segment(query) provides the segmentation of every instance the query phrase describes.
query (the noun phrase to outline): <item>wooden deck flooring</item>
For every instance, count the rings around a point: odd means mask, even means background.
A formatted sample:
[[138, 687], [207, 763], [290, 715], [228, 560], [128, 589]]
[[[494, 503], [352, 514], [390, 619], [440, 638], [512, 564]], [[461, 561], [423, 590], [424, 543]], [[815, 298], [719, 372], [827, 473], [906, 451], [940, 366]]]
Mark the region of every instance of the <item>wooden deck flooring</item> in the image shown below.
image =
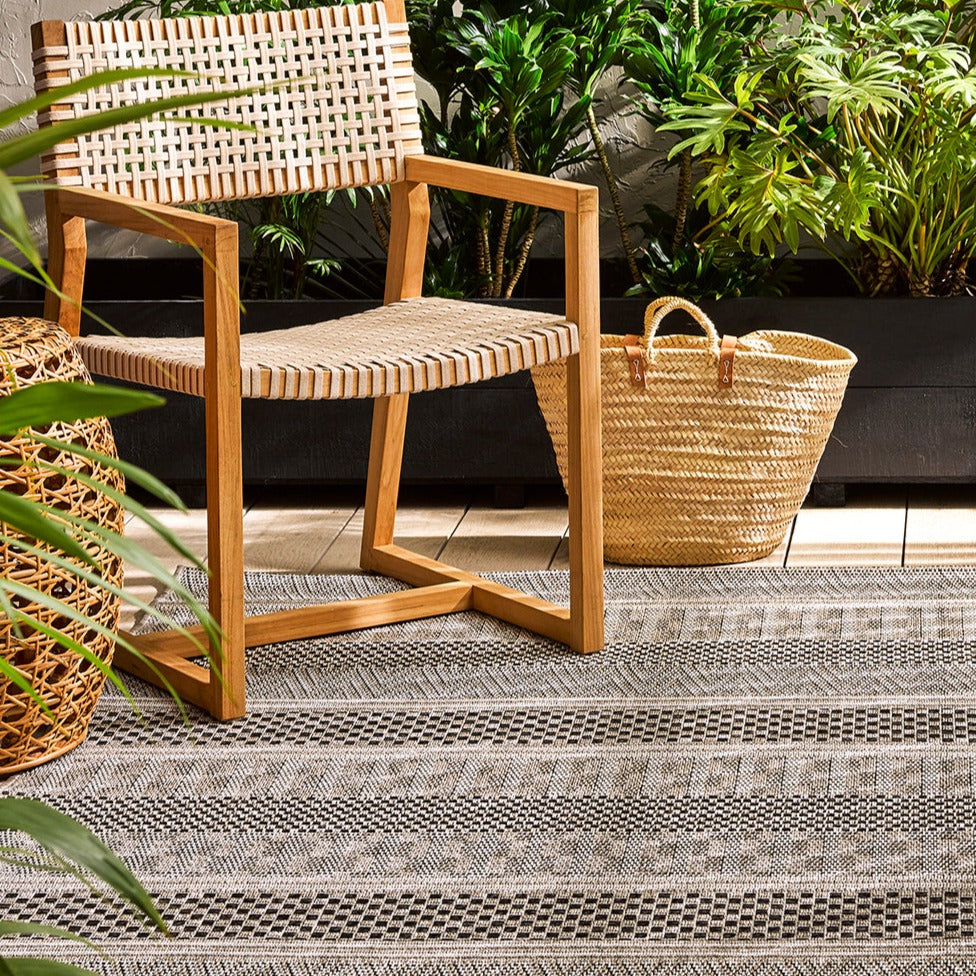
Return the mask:
[[[781, 547], [763, 561], [741, 565], [744, 571], [754, 565], [812, 566], [817, 565], [893, 565], [976, 564], [976, 486], [850, 486], [844, 508], [802, 507]], [[565, 501], [554, 490], [529, 491], [526, 508], [496, 509], [485, 491], [405, 491], [398, 521], [397, 541], [433, 557], [476, 571], [531, 570], [567, 567], [567, 515]], [[302, 573], [357, 573], [362, 512], [356, 492], [323, 488], [320, 492], [269, 492], [253, 498], [245, 516], [245, 559], [248, 567]], [[184, 515], [172, 510], [153, 510], [201, 556], [206, 554], [206, 512], [197, 508]], [[126, 532], [174, 568], [181, 561], [142, 525], [131, 520]], [[156, 595], [153, 583], [137, 569], [127, 569], [126, 585], [144, 599]]]

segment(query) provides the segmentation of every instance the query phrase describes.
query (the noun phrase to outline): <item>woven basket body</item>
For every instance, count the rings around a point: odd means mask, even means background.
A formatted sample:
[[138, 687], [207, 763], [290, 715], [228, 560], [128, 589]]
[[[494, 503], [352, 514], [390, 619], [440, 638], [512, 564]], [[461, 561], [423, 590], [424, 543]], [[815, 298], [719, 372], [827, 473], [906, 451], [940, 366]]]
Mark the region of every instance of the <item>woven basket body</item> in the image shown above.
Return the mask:
[[[779, 545], [808, 490], [838, 412], [855, 357], [841, 346], [803, 334], [758, 331], [735, 341], [730, 385], [720, 386], [721, 347], [713, 326], [698, 309], [683, 301], [661, 299], [649, 308], [645, 337], [601, 336], [604, 509], [604, 549], [607, 560], [630, 564], [696, 565], [746, 561], [767, 555]], [[560, 361], [535, 368], [531, 372], [565, 485], [567, 468], [567, 431], [565, 411], [565, 365]], [[653, 337], [662, 317], [679, 307], [693, 315], [706, 329], [706, 336]], [[645, 381], [638, 384], [634, 377], [634, 358], [644, 370]]]
[[[19, 634], [7, 615], [0, 612], [0, 651], [6, 660], [16, 666], [45, 701], [54, 719], [15, 684], [0, 678], [0, 774], [11, 773], [51, 759], [78, 745], [87, 733], [89, 720], [104, 682], [104, 673], [77, 653], [65, 649], [41, 631], [22, 624]], [[53, 471], [48, 465], [87, 476], [122, 492], [123, 477], [114, 469], [44, 445], [24, 434], [0, 438], [0, 491], [14, 492], [119, 532], [123, 524], [122, 509], [113, 499], [68, 473]], [[25, 553], [15, 542], [0, 542], [3, 576], [53, 597], [80, 612], [86, 621], [71, 620], [67, 615], [26, 596], [15, 596], [16, 607], [32, 618], [59, 630], [106, 662], [111, 660], [115, 642], [91, 626], [98, 623], [113, 632], [118, 624], [119, 598], [45, 559], [44, 553], [62, 554], [32, 539], [25, 540], [42, 554]], [[0, 318], [0, 395], [44, 380], [91, 381], [67, 333], [44, 320]], [[113, 456], [116, 449], [108, 420], [100, 418], [70, 423], [57, 423], [37, 432]], [[120, 559], [98, 545], [84, 543], [108, 581], [121, 586], [122, 568]], [[2, 524], [3, 535], [15, 539], [24, 537]]]

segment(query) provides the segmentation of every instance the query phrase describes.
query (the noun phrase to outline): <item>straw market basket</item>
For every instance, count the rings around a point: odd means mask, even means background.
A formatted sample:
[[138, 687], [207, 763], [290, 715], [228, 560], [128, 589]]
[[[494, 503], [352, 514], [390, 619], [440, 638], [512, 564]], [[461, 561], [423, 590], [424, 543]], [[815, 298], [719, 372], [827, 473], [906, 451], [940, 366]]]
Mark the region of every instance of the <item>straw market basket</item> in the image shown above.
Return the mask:
[[[18, 632], [7, 615], [0, 611], [0, 655], [13, 664], [47, 703], [53, 718], [17, 686], [0, 676], [0, 775], [18, 771], [60, 755], [82, 742], [104, 681], [103, 673], [80, 655], [61, 646], [40, 630], [22, 624]], [[124, 480], [116, 470], [33, 440], [28, 430], [0, 440], [0, 457], [14, 464], [0, 466], [0, 491], [20, 494], [119, 532], [124, 522], [119, 504], [73, 475], [86, 476], [122, 492]], [[31, 618], [58, 630], [108, 663], [111, 659], [115, 642], [92, 625], [99, 624], [113, 633], [118, 625], [119, 598], [45, 558], [47, 553], [61, 558], [62, 553], [32, 539], [23, 540], [41, 552], [27, 553], [13, 541], [0, 541], [3, 577], [35, 589], [79, 611], [86, 619], [79, 621], [26, 595], [15, 595], [16, 605]], [[68, 333], [51, 323], [37, 319], [0, 318], [0, 397], [22, 387], [49, 380], [91, 381]], [[108, 420], [99, 418], [71, 423], [54, 423], [39, 433], [113, 456], [116, 450]], [[109, 582], [122, 585], [121, 560], [99, 545], [84, 543]], [[25, 538], [2, 524], [2, 535], [12, 540]]]
[[[807, 492], [833, 426], [856, 357], [847, 349], [819, 338], [790, 332], [760, 331], [741, 337], [720, 337], [709, 318], [693, 304], [678, 298], [661, 298], [648, 306], [644, 336], [601, 336], [602, 410], [605, 557], [611, 561], [635, 564], [686, 565], [748, 561], [768, 554], [779, 545]], [[561, 361], [532, 369], [533, 379], [565, 485], [567, 468], [567, 431], [565, 411], [565, 363]], [[678, 335], [659, 338], [655, 335], [665, 315], [682, 308], [701, 326], [705, 336]]]

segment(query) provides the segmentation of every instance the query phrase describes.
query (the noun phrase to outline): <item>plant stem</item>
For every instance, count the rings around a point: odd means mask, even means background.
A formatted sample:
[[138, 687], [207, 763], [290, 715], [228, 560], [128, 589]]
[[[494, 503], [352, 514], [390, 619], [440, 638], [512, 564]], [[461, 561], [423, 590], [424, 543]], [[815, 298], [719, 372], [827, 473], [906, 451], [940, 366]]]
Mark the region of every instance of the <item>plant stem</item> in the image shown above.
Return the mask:
[[690, 148], [683, 151], [679, 157], [679, 175], [674, 208], [675, 220], [675, 227], [672, 242], [672, 254], [676, 253], [684, 241], [687, 216], [691, 201], [693, 183], [692, 174], [692, 153]]
[[372, 193], [369, 194], [369, 206], [373, 222], [380, 242], [385, 252], [389, 253], [389, 237], [378, 207]]
[[[675, 203], [675, 227], [672, 243], [672, 255], [675, 255], [684, 242], [687, 217], [692, 200], [693, 182], [693, 156], [690, 148], [683, 151], [679, 158], [679, 175]], [[700, 6], [698, 0], [690, 0], [689, 7], [690, 22], [692, 30], [697, 33], [700, 29], [701, 24], [700, 15]]]
[[634, 255], [634, 249], [630, 239], [629, 230], [619, 193], [616, 178], [612, 170], [599, 129], [592, 103], [588, 106], [586, 115], [588, 126], [605, 179], [618, 225], [621, 241], [629, 269], [634, 283], [639, 285], [642, 279]]
[[486, 207], [480, 215], [477, 242], [477, 268], [478, 272], [480, 297], [491, 297], [491, 278], [489, 225], [490, 227], [490, 213]]
[[[492, 276], [492, 284], [491, 297], [501, 297], [503, 284], [505, 252], [515, 205], [512, 201], [506, 201], [504, 210], [495, 253], [494, 272]], [[512, 161], [513, 171], [518, 172], [521, 170], [514, 124], [508, 127], [508, 146]]]
[[511, 298], [515, 288], [525, 267], [535, 237], [540, 207], [532, 206], [529, 229], [522, 243], [518, 259], [512, 276], [505, 290], [504, 298]]

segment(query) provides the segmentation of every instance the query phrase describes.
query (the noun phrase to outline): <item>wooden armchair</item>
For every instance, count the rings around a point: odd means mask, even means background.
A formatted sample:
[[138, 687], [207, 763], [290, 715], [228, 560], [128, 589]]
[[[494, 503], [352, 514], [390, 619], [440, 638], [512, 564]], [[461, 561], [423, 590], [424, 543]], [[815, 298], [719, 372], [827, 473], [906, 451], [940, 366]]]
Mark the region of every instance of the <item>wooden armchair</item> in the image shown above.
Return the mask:
[[[194, 646], [173, 631], [130, 638], [153, 666], [120, 648], [115, 659], [122, 668], [156, 683], [161, 673], [183, 697], [224, 720], [245, 714], [244, 647], [471, 609], [485, 612], [590, 653], [603, 647], [599, 365], [597, 190], [593, 187], [423, 156], [403, 0], [382, 2], [265, 14], [109, 23], [42, 22], [32, 28], [37, 91], [44, 91], [104, 68], [165, 67], [215, 73], [237, 91], [270, 85], [211, 112], [256, 127], [256, 131], [205, 126], [188, 119], [131, 123], [63, 142], [41, 164], [57, 189], [48, 192], [49, 272], [65, 297], [49, 292], [45, 312], [73, 334], [92, 373], [205, 397], [210, 608], [225, 636], [209, 670], [193, 660]], [[413, 393], [472, 382], [568, 357], [569, 474], [571, 598], [568, 610], [403, 549], [392, 542], [408, 397]], [[360, 565], [417, 587], [385, 595], [245, 619], [243, 586], [241, 397], [324, 399], [370, 397], [375, 401]], [[343, 319], [241, 338], [239, 327], [237, 224], [174, 205], [390, 183], [392, 222], [384, 307]], [[566, 318], [420, 296], [429, 217], [428, 184], [555, 209], [565, 214]], [[80, 335], [87, 219], [195, 245], [204, 255], [204, 335], [194, 340]], [[103, 109], [190, 90], [185, 78], [157, 77], [71, 95], [41, 114], [41, 125]]]

